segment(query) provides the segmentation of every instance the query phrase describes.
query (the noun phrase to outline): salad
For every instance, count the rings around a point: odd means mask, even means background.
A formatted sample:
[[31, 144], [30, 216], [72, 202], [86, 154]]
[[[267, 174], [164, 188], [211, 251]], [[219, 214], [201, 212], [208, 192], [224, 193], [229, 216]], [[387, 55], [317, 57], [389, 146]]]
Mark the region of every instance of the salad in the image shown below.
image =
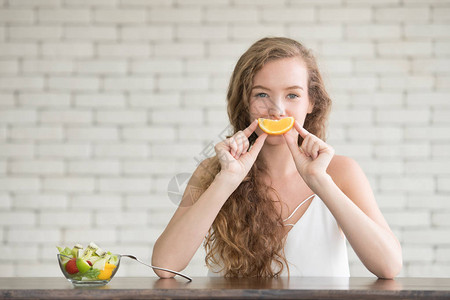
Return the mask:
[[110, 280], [114, 270], [118, 265], [119, 261], [119, 257], [98, 247], [95, 243], [91, 242], [85, 249], [80, 244], [76, 244], [72, 249], [68, 247], [57, 247], [61, 260], [61, 265], [68, 274], [69, 277], [74, 280], [86, 281], [93, 280]]

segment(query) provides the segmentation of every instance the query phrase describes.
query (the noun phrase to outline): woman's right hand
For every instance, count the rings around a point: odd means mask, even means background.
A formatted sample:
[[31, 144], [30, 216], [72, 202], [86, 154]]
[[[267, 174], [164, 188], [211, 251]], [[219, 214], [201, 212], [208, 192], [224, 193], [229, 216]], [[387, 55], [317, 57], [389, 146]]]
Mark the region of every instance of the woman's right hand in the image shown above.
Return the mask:
[[221, 166], [221, 173], [232, 177], [240, 182], [244, 179], [247, 174], [254, 163], [267, 137], [266, 133], [261, 134], [256, 140], [250, 150], [248, 137], [257, 129], [258, 124], [257, 118], [245, 129], [236, 133], [231, 137], [219, 142], [215, 147], [215, 151], [220, 162]]

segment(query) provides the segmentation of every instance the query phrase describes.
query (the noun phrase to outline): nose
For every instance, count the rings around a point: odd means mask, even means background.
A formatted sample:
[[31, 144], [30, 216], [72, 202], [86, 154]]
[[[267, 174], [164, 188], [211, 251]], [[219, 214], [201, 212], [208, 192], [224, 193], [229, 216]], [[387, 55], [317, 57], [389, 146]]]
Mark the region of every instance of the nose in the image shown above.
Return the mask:
[[278, 98], [272, 101], [271, 102], [271, 106], [269, 109], [269, 117], [273, 117], [278, 118], [285, 115], [285, 107], [283, 102], [282, 99], [281, 99]]

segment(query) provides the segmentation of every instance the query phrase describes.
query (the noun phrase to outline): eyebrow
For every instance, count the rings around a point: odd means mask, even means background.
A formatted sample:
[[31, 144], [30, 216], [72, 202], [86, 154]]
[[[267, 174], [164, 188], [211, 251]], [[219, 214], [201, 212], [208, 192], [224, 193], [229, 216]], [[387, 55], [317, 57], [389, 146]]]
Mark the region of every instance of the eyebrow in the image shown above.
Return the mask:
[[[257, 85], [252, 87], [252, 91], [254, 89], [260, 89], [264, 90], [271, 91], [269, 88], [259, 85]], [[304, 90], [303, 87], [297, 85], [293, 85], [295, 86], [291, 86], [284, 89], [286, 90], [299, 89]]]

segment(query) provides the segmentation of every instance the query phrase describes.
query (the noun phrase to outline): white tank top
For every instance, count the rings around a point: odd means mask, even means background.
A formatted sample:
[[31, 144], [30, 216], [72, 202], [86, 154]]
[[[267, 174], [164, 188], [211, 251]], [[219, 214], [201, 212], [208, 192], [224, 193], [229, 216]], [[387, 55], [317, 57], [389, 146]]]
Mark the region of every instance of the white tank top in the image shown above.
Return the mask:
[[[317, 276], [328, 277], [350, 277], [346, 241], [345, 237], [338, 225], [334, 217], [323, 202], [317, 195], [312, 195], [314, 196], [308, 208], [301, 218], [295, 224], [285, 225], [292, 226], [286, 237], [285, 246], [285, 255], [289, 265], [289, 275], [294, 276], [313, 277]], [[216, 272], [219, 268], [209, 269], [207, 276], [222, 276], [224, 275]], [[296, 211], [299, 207], [312, 197], [302, 201], [285, 221], [289, 219]], [[280, 276], [289, 276], [285, 266]]]

